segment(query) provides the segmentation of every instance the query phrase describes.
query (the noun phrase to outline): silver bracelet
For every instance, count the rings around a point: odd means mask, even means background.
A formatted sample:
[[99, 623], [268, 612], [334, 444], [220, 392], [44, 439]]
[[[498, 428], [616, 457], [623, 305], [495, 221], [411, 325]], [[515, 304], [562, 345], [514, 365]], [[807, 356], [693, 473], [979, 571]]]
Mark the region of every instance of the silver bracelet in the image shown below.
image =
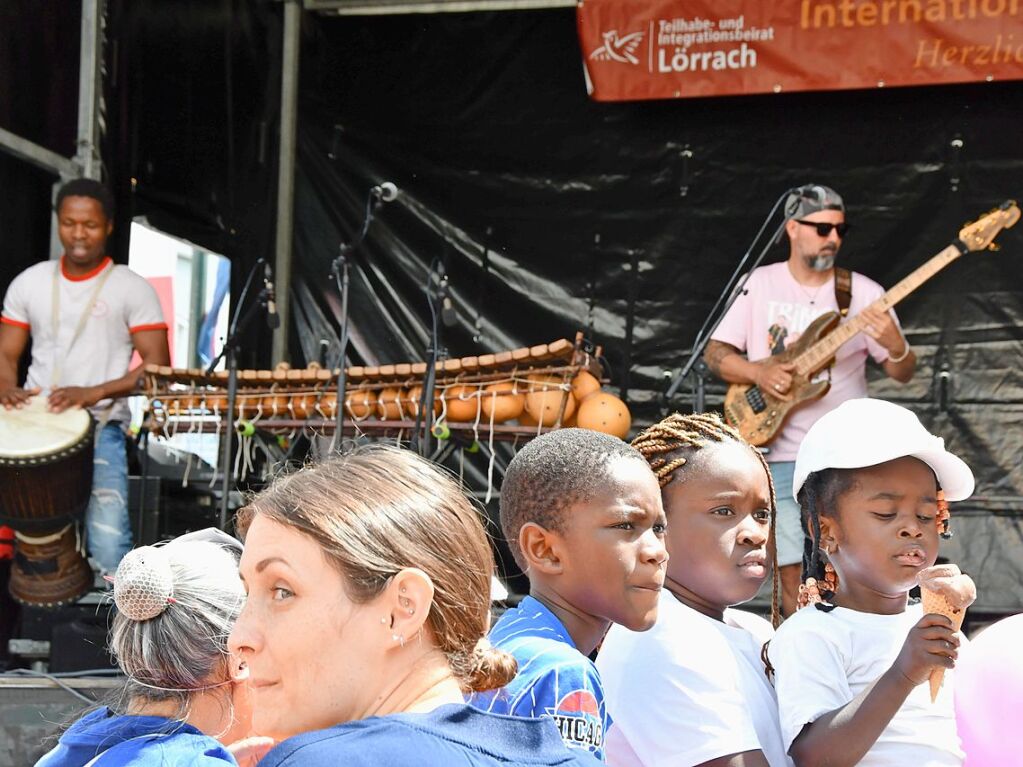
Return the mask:
[[911, 346], [907, 340], [903, 338], [905, 346], [904, 352], [897, 358], [890, 355], [888, 359], [889, 362], [897, 364], [905, 360], [909, 355], [911, 351]]

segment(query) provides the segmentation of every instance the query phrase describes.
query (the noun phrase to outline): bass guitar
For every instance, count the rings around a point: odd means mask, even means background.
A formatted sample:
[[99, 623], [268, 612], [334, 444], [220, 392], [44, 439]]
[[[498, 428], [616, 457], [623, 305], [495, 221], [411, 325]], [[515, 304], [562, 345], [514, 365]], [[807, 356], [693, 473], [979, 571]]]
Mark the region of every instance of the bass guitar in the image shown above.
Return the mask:
[[[782, 400], [754, 384], [732, 384], [726, 394], [724, 408], [725, 419], [738, 430], [747, 441], [756, 446], [764, 445], [774, 437], [792, 410], [807, 402], [822, 398], [831, 387], [828, 380], [813, 380], [818, 373], [831, 365], [839, 348], [863, 330], [866, 323], [859, 314], [841, 325], [839, 312], [828, 312], [815, 319], [795, 342], [783, 352], [758, 362], [793, 363], [792, 384], [788, 393], [791, 399]], [[1014, 225], [1020, 217], [1020, 208], [1010, 199], [975, 222], [967, 224], [959, 233], [958, 239], [929, 260], [872, 303], [870, 307], [883, 311], [889, 310], [940, 271], [966, 253], [997, 248], [993, 241], [999, 232]]]

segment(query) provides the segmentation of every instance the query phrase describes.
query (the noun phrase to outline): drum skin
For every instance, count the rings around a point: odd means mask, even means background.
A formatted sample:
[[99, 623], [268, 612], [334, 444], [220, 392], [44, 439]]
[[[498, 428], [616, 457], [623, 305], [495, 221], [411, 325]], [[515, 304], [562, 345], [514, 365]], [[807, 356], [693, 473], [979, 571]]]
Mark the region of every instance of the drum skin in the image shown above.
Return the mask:
[[[0, 521], [23, 533], [51, 532], [83, 516], [90, 499], [93, 471], [93, 454], [95, 423], [87, 411], [76, 410], [58, 414], [45, 413], [45, 400], [37, 399], [23, 410], [0, 411], [0, 420], [6, 420], [5, 427], [0, 430]], [[45, 434], [48, 430], [54, 433], [50, 447], [45, 446], [46, 439], [39, 439], [39, 453], [29, 454], [24, 441], [15, 439], [19, 432], [25, 436], [31, 431]], [[36, 421], [26, 425], [25, 418]]]
[[37, 396], [25, 407], [9, 411], [0, 411], [0, 521], [15, 528], [16, 546], [9, 587], [13, 597], [22, 604], [43, 607], [54, 607], [72, 602], [91, 587], [94, 575], [81, 551], [78, 521], [85, 513], [91, 494], [95, 423], [87, 411], [76, 409], [57, 414], [48, 412], [45, 399]]

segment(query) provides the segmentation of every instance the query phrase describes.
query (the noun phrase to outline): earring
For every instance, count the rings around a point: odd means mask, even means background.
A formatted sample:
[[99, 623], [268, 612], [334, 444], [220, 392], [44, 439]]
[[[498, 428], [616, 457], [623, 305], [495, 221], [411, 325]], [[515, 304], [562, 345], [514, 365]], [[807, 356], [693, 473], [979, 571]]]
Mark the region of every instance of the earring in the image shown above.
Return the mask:
[[399, 642], [399, 645], [403, 648], [405, 645], [405, 638], [403, 634], [392, 634], [392, 641]]
[[386, 625], [387, 623], [387, 619], [386, 617], [382, 617], [380, 618], [380, 622], [382, 625]]
[[415, 612], [413, 608], [409, 608], [408, 610], [408, 614], [411, 616], [415, 614], [413, 613]]
[[939, 534], [946, 539], [951, 537], [950, 528], [950, 515], [949, 504], [945, 497], [944, 491], [939, 489], [936, 494], [937, 515], [935, 519]]

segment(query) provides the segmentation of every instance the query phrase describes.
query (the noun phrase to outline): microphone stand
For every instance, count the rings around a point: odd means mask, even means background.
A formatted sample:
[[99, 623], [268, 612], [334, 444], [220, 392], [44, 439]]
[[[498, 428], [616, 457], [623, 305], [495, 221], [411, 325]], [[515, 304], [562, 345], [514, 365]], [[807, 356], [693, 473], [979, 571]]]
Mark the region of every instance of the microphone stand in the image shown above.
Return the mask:
[[365, 240], [376, 211], [382, 204], [380, 197], [371, 190], [367, 199], [363, 222], [358, 235], [352, 242], [340, 242], [338, 249], [338, 256], [332, 261], [330, 275], [337, 285], [341, 300], [339, 367], [336, 394], [335, 431], [331, 444], [331, 452], [341, 452], [344, 423], [344, 413], [346, 401], [346, 386], [347, 382], [346, 359], [349, 331], [349, 305], [350, 267], [351, 257], [357, 249]]
[[259, 266], [266, 264], [265, 259], [259, 258], [253, 266], [248, 276], [230, 326], [228, 335], [218, 356], [211, 362], [206, 371], [206, 375], [211, 375], [221, 359], [225, 359], [225, 365], [228, 375], [228, 392], [223, 437], [221, 447], [222, 494], [220, 505], [219, 522], [220, 529], [227, 531], [229, 495], [233, 485], [231, 462], [233, 455], [233, 439], [235, 427], [235, 408], [237, 396], [239, 338], [261, 311], [268, 311], [268, 302], [272, 299], [269, 286], [265, 286], [258, 295], [256, 300], [242, 316], [240, 311]]
[[781, 222], [756, 256], [748, 270], [744, 271], [754, 249], [762, 237], [768, 225], [787, 196], [800, 193], [800, 188], [794, 188], [786, 191], [775, 203], [705, 319], [692, 345], [687, 362], [671, 382], [662, 399], [662, 413], [667, 416], [669, 403], [690, 373], [695, 371], [693, 402], [693, 412], [698, 413], [705, 411], [705, 396], [708, 367], [703, 357], [703, 353], [712, 336], [738, 297], [744, 293], [743, 288], [754, 270], [761, 264], [770, 249], [779, 240], [789, 216], [793, 215], [799, 204], [798, 198], [789, 205]]
[[[439, 359], [446, 356], [446, 350], [442, 349], [438, 317], [438, 304], [442, 304], [444, 296], [446, 278], [443, 263], [439, 264], [440, 276], [434, 285], [435, 269], [431, 265], [426, 291], [432, 321], [430, 346], [427, 350], [427, 366], [412, 438], [409, 446], [412, 451], [417, 452], [424, 457], [431, 456], [431, 441], [434, 412], [434, 395], [436, 388], [436, 367]], [[420, 435], [422, 439], [422, 447], [420, 450]]]

